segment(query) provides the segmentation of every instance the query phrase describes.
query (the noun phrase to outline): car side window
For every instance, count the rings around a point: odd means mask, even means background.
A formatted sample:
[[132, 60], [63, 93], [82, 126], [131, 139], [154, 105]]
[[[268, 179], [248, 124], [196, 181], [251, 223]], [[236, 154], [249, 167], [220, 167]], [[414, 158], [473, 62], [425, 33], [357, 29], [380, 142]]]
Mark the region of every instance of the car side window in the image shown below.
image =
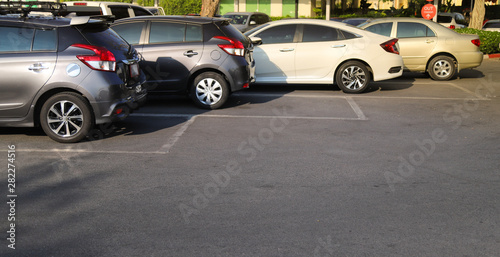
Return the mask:
[[109, 6], [109, 7], [111, 11], [112, 15], [114, 15], [116, 19], [128, 18], [129, 16], [128, 7], [124, 6]]
[[57, 34], [55, 29], [46, 30], [42, 30], [36, 29], [35, 34], [33, 42], [33, 46], [32, 50], [35, 51], [55, 51], [57, 47]]
[[388, 22], [386, 23], [381, 23], [375, 24], [366, 28], [365, 30], [381, 35], [387, 36], [390, 37], [393, 25], [393, 23], [392, 22]]
[[408, 22], [398, 22], [397, 29], [397, 38], [404, 38], [425, 37], [434, 37], [435, 35], [433, 31], [425, 25], [420, 23]]
[[135, 16], [151, 16], [151, 14], [144, 10], [140, 8], [133, 6], [132, 7], [133, 11]]
[[261, 20], [262, 24], [269, 22], [271, 20], [269, 16], [265, 15], [261, 15]]
[[268, 44], [287, 43], [291, 43], [293, 42], [296, 30], [296, 25], [293, 24], [289, 25], [284, 25], [272, 27], [265, 30], [261, 32], [254, 36], [261, 38], [263, 44]]
[[185, 41], [190, 42], [198, 42], [203, 41], [203, 37], [202, 28], [200, 25], [194, 25], [188, 24], [186, 27], [186, 32]]
[[141, 35], [145, 22], [137, 22], [133, 23], [125, 23], [113, 26], [112, 27], [113, 31], [114, 30], [130, 44], [139, 44]]
[[325, 26], [311, 25], [304, 25], [303, 32], [303, 37], [302, 42], [315, 42], [330, 41], [334, 41], [339, 40], [339, 34], [337, 29], [335, 28]]
[[149, 43], [164, 43], [183, 42], [184, 40], [186, 28], [186, 24], [182, 23], [157, 22], [152, 22], [151, 25]]
[[7, 27], [0, 27], [0, 43], [0, 52], [9, 52], [30, 51], [31, 49], [31, 45], [33, 37], [34, 29], [27, 28]]
[[340, 32], [339, 36], [339, 40], [344, 39], [349, 39], [358, 38], [359, 36], [350, 32], [349, 32], [342, 30], [337, 30]]

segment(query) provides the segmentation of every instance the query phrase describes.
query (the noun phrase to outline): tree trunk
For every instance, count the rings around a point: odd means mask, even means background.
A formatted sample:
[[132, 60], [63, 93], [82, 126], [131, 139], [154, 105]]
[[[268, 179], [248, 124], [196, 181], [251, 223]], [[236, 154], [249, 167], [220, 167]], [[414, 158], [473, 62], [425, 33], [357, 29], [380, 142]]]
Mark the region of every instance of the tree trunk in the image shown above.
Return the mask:
[[200, 16], [209, 17], [214, 17], [217, 13], [218, 8], [219, 6], [220, 0], [202, 0], [202, 9], [200, 15]]
[[470, 23], [469, 24], [469, 28], [480, 29], [482, 29], [483, 21], [484, 21], [485, 11], [484, 0], [476, 0], [471, 15]]

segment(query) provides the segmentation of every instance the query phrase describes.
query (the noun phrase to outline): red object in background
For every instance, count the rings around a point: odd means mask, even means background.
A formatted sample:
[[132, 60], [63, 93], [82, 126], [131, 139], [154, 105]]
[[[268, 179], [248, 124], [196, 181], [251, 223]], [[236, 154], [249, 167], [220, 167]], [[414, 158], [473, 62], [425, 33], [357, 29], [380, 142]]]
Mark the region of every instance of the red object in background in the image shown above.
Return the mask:
[[422, 7], [421, 12], [423, 18], [429, 20], [433, 18], [436, 15], [437, 11], [434, 5], [432, 4], [427, 4]]

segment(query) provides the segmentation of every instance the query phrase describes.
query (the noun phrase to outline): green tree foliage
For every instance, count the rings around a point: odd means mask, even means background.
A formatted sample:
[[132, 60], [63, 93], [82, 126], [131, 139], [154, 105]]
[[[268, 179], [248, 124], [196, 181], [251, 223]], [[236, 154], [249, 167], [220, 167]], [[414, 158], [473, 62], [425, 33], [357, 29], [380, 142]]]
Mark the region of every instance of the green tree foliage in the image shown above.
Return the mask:
[[[160, 0], [158, 5], [164, 9], [166, 15], [183, 15], [195, 13], [200, 13], [202, 1], [200, 0]], [[154, 0], [138, 0], [138, 4], [144, 6], [154, 6]], [[127, 1], [122, 1], [125, 2]]]
[[459, 29], [454, 30], [459, 33], [466, 34], [475, 34], [479, 36], [481, 43], [480, 47], [480, 51], [484, 53], [484, 54], [499, 53], [500, 51], [499, 47], [500, 41], [500, 32], [492, 31], [487, 31], [469, 28], [463, 28]]

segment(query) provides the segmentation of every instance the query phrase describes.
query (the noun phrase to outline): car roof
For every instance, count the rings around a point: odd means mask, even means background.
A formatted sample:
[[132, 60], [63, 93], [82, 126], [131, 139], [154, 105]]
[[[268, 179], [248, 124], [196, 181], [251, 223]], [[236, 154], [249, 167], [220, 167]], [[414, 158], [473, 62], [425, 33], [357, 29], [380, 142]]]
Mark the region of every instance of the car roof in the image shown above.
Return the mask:
[[[328, 20], [312, 19], [304, 18], [300, 18], [298, 19], [284, 19], [270, 22], [271, 25], [272, 24], [318, 24], [329, 25], [333, 25], [337, 27], [342, 26], [350, 27], [354, 27], [350, 25], [345, 23], [336, 22]], [[269, 23], [267, 23], [265, 24], [269, 24]]]
[[109, 5], [120, 5], [137, 6], [142, 7], [142, 6], [135, 4], [128, 3], [122, 2], [115, 2], [97, 1], [69, 1], [67, 2], [63, 2], [66, 4], [72, 4], [74, 5], [76, 3], [87, 3], [87, 6], [92, 6]]
[[258, 14], [262, 14], [267, 15], [266, 13], [258, 12], [229, 12], [224, 14], [225, 15], [239, 15], [237, 14], [244, 15]]
[[29, 24], [37, 26], [46, 27], [66, 27], [74, 25], [80, 25], [90, 23], [94, 24], [98, 23], [102, 23], [105, 21], [98, 19], [94, 19], [88, 16], [81, 16], [70, 18], [59, 17], [41, 16], [28, 16], [25, 18], [15, 16], [5, 15], [0, 15], [0, 22], [7, 22], [19, 24]]
[[60, 27], [69, 26], [71, 22], [71, 18], [47, 17], [43, 16], [41, 17], [37, 17], [29, 16], [25, 18], [18, 17], [14, 16], [0, 16], [0, 21], [5, 22], [9, 22], [23, 24], [44, 25], [50, 27]]
[[[375, 18], [371, 20], [372, 22], [384, 20], [391, 21], [419, 21], [428, 22], [430, 21], [422, 18], [420, 18], [414, 17], [416, 18], [410, 17], [386, 17], [384, 18]], [[431, 20], [430, 22], [432, 22]]]
[[150, 20], [169, 21], [173, 21], [186, 22], [204, 24], [212, 23], [218, 21], [227, 21], [231, 20], [227, 18], [212, 17], [190, 16], [170, 15], [168, 16], [142, 16], [126, 18], [118, 20], [114, 23], [120, 22], [119, 23], [130, 21], [141, 20]]

